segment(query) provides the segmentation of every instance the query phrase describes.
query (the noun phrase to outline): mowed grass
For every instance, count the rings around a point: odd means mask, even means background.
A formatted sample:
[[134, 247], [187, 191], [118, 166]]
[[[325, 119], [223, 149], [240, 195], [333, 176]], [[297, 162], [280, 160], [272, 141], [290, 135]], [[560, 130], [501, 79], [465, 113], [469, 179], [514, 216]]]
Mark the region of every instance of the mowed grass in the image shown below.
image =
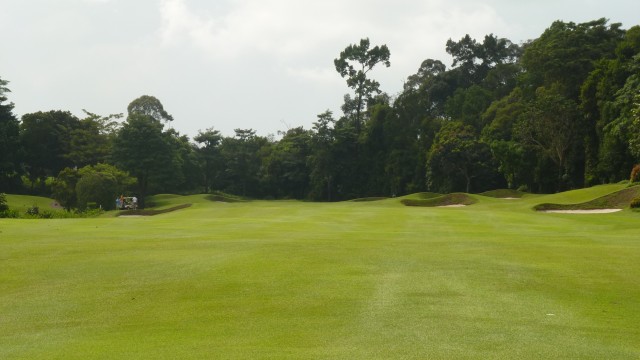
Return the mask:
[[40, 211], [52, 211], [50, 212], [64, 211], [59, 206], [55, 207], [53, 206], [58, 204], [55, 200], [42, 197], [25, 195], [17, 195], [7, 194], [7, 202], [11, 209], [19, 211], [21, 213], [25, 213], [29, 209], [33, 207], [38, 207]]
[[491, 359], [638, 359], [640, 355], [640, 214], [627, 210], [612, 214], [584, 215], [538, 213], [531, 209], [535, 204], [584, 202], [623, 188], [620, 184], [554, 195], [526, 195], [516, 201], [475, 195], [476, 204], [462, 208], [403, 207], [399, 199], [328, 204], [288, 201], [214, 202], [204, 196], [162, 197], [162, 207], [191, 203], [189, 208], [156, 216], [48, 220], [0, 219], [0, 359]]

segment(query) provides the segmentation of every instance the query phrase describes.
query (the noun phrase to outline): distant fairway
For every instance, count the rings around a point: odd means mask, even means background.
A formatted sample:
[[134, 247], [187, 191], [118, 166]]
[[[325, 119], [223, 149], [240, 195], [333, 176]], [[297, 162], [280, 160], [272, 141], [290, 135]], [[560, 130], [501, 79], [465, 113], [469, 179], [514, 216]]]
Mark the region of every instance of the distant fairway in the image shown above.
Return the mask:
[[203, 196], [157, 198], [163, 208], [189, 203], [193, 206], [153, 217], [114, 217], [40, 220], [0, 219], [0, 359], [636, 359], [640, 358], [640, 213], [629, 211], [598, 215], [550, 214], [531, 210], [540, 203], [582, 203], [625, 188], [621, 185], [609, 185], [560, 194], [509, 199], [471, 195], [476, 202], [469, 206], [456, 208], [402, 206], [399, 199], [335, 203], [310, 203], [291, 201], [218, 202]]

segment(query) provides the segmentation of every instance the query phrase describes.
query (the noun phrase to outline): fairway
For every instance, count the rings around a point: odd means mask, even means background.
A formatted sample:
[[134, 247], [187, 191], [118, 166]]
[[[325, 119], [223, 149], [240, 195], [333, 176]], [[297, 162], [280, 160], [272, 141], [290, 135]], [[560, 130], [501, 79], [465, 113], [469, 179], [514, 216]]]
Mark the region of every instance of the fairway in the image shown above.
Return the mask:
[[228, 203], [207, 200], [205, 196], [162, 196], [162, 207], [189, 203], [193, 206], [157, 216], [35, 220], [0, 219], [0, 359], [639, 359], [640, 351], [640, 214], [627, 209], [611, 214], [550, 214], [531, 210], [538, 203], [580, 203], [623, 189], [625, 185], [610, 185], [552, 195], [525, 195], [517, 200], [471, 195], [477, 201], [470, 206], [445, 208], [403, 206], [398, 198], [366, 202], [310, 203], [294, 201], [259, 201]]

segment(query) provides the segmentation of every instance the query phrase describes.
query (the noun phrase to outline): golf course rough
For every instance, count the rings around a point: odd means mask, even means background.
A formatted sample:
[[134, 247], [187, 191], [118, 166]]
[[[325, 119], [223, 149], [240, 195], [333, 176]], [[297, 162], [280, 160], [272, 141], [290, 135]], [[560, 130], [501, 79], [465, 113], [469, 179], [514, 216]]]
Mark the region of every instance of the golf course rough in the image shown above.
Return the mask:
[[219, 202], [201, 196], [164, 198], [165, 209], [187, 203], [193, 206], [163, 214], [130, 218], [56, 219], [44, 220], [0, 219], [0, 359], [205, 359], [640, 359], [640, 236], [640, 214], [627, 209], [613, 214], [583, 215], [542, 213], [532, 210], [538, 203], [573, 204], [586, 202], [625, 189], [620, 185], [607, 185], [578, 191], [544, 196], [527, 194], [516, 200], [469, 194], [476, 201], [470, 206], [454, 208], [404, 206], [399, 198], [375, 201], [330, 203], [283, 201]]

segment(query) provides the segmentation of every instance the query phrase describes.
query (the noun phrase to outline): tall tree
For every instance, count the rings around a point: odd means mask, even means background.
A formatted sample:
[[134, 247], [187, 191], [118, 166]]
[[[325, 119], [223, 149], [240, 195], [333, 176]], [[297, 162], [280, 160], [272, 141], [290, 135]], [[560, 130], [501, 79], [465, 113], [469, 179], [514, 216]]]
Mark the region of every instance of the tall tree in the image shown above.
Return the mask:
[[276, 143], [274, 143], [268, 156], [263, 160], [262, 169], [263, 178], [267, 185], [267, 188], [272, 195], [278, 198], [290, 198], [303, 199], [308, 191], [309, 185], [309, 173], [307, 161], [310, 151], [310, 132], [301, 127], [297, 127], [280, 134], [284, 136]]
[[617, 121], [626, 118], [625, 114], [629, 107], [628, 95], [622, 95], [628, 90], [621, 90], [630, 78], [640, 70], [639, 62], [635, 57], [640, 51], [640, 26], [635, 26], [626, 31], [624, 38], [617, 46], [615, 59], [604, 58], [595, 63], [595, 67], [581, 86], [580, 99], [580, 107], [587, 131], [585, 139], [585, 173], [586, 185], [590, 185], [605, 182], [616, 182], [626, 178], [628, 174], [626, 170], [634, 161], [626, 146], [627, 131], [623, 129], [625, 121]]
[[468, 88], [458, 88], [453, 95], [449, 98], [445, 104], [445, 110], [447, 114], [451, 119], [461, 121], [466, 124], [474, 127], [477, 131], [481, 131], [486, 124], [482, 120], [482, 115], [492, 102], [493, 98], [492, 93], [477, 85], [473, 85]]
[[355, 91], [355, 102], [356, 112], [354, 121], [356, 130], [359, 133], [362, 127], [362, 111], [366, 101], [372, 98], [372, 94], [380, 94], [380, 84], [376, 81], [367, 77], [367, 75], [378, 63], [390, 67], [390, 51], [386, 45], [378, 46], [371, 48], [369, 39], [365, 38], [360, 40], [359, 44], [351, 44], [341, 52], [339, 58], [334, 59], [334, 64], [337, 71], [343, 78], [347, 77], [347, 85]]
[[310, 172], [310, 186], [309, 197], [314, 200], [322, 200], [333, 201], [334, 188], [334, 167], [333, 146], [335, 139], [335, 134], [334, 127], [335, 121], [331, 111], [327, 110], [317, 116], [317, 121], [313, 123], [310, 142], [310, 155], [308, 160]]
[[[543, 87], [538, 89], [535, 100], [531, 102], [522, 117], [517, 129], [517, 136], [523, 143], [536, 149], [544, 156], [549, 158], [556, 166], [556, 191], [561, 191], [569, 187], [583, 184], [580, 178], [576, 179], [576, 175], [581, 178], [582, 174], [572, 173], [571, 165], [580, 163], [579, 147], [582, 139], [582, 130], [577, 115], [577, 104], [572, 100], [568, 99], [561, 94], [560, 86], [555, 86], [548, 89]], [[578, 156], [571, 159], [571, 155]]]
[[429, 59], [425, 59], [422, 63], [416, 74], [410, 75], [404, 85], [405, 91], [413, 89], [414, 90], [420, 88], [422, 85], [431, 80], [440, 74], [446, 72], [446, 65], [439, 60]]
[[256, 131], [252, 129], [238, 129], [235, 129], [235, 136], [231, 138], [224, 138], [221, 144], [221, 153], [225, 162], [225, 190], [234, 193], [246, 196], [256, 197], [261, 195], [259, 176], [263, 155], [264, 148], [268, 147], [268, 139], [256, 135]]
[[171, 166], [175, 170], [171, 172], [169, 177], [164, 177], [163, 181], [158, 182], [159, 187], [158, 190], [163, 192], [172, 191], [182, 193], [198, 189], [202, 184], [201, 179], [203, 170], [199, 158], [197, 146], [191, 142], [188, 136], [179, 134], [175, 129], [170, 128], [163, 133], [167, 141], [173, 147], [173, 160]]
[[0, 79], [0, 193], [17, 190], [20, 182], [20, 175], [21, 171], [20, 160], [20, 152], [21, 147], [19, 133], [19, 121], [13, 113], [14, 103], [6, 103], [7, 100], [6, 93], [11, 91], [7, 87], [8, 81]]
[[104, 117], [85, 111], [86, 117], [80, 120], [79, 126], [70, 133], [69, 151], [66, 156], [76, 167], [83, 167], [87, 165], [94, 165], [108, 160], [111, 150], [111, 143], [119, 125], [116, 120], [121, 118], [123, 114], [113, 114]]
[[478, 138], [473, 128], [460, 122], [448, 122], [442, 126], [428, 154], [427, 173], [428, 188], [432, 191], [440, 192], [463, 191], [467, 192], [487, 190], [493, 186], [492, 180], [496, 179], [489, 146]]
[[80, 176], [77, 169], [73, 168], [64, 168], [57, 176], [53, 182], [52, 187], [52, 197], [57, 200], [60, 205], [69, 211], [77, 206], [77, 201], [76, 186]]
[[516, 87], [509, 95], [492, 103], [482, 116], [482, 121], [485, 125], [482, 131], [482, 140], [489, 144], [494, 158], [497, 162], [499, 172], [504, 176], [508, 188], [513, 189], [519, 188], [532, 189], [533, 177], [529, 176], [533, 171], [535, 164], [532, 160], [535, 156], [520, 142], [514, 138], [514, 128], [525, 111], [525, 104], [522, 89]]
[[554, 84], [558, 84], [563, 95], [573, 100], [577, 100], [581, 85], [588, 75], [594, 68], [596, 62], [604, 58], [613, 58], [619, 41], [623, 39], [624, 33], [619, 22], [607, 26], [607, 19], [602, 18], [597, 20], [579, 24], [556, 21], [537, 39], [526, 46], [521, 60], [527, 75], [523, 78], [527, 88], [532, 92], [540, 86], [550, 87]]
[[223, 165], [223, 160], [220, 151], [220, 146], [223, 138], [219, 131], [212, 128], [210, 128], [204, 131], [200, 131], [194, 138], [194, 140], [201, 145], [197, 150], [203, 163], [202, 167], [203, 181], [205, 189], [207, 193], [216, 188], [221, 186], [221, 177], [224, 170]]
[[168, 114], [164, 108], [161, 102], [155, 97], [147, 95], [144, 95], [134, 100], [129, 104], [127, 109], [129, 115], [136, 114], [140, 114], [149, 116], [159, 122], [166, 122], [173, 121], [172, 115]]
[[476, 84], [480, 84], [488, 75], [490, 70], [497, 66], [514, 63], [519, 57], [521, 52], [521, 48], [507, 39], [498, 37], [492, 34], [486, 36], [481, 44], [467, 34], [465, 37], [456, 42], [450, 39], [446, 42], [446, 50], [453, 58], [454, 73], [459, 74], [458, 86], [464, 88]]
[[632, 131], [630, 140], [629, 145], [631, 151], [634, 156], [636, 161], [640, 161], [640, 86], [636, 91], [631, 112], [632, 123], [631, 126]]
[[25, 153], [25, 160], [31, 181], [42, 180], [40, 185], [44, 186], [44, 179], [48, 176], [55, 176], [63, 169], [74, 165], [68, 158], [71, 140], [71, 133], [80, 127], [80, 120], [68, 111], [51, 111], [26, 114], [22, 116], [21, 131], [21, 140]]
[[145, 196], [149, 194], [150, 189], [163, 189], [162, 183], [182, 176], [176, 162], [176, 151], [170, 139], [172, 135], [163, 133], [163, 125], [161, 121], [152, 115], [163, 109], [159, 102], [154, 108], [143, 110], [136, 110], [135, 106], [129, 106], [129, 114], [126, 121], [115, 137], [112, 154], [114, 161], [118, 167], [127, 171], [137, 179], [137, 194], [140, 199], [140, 207], [144, 207]]

